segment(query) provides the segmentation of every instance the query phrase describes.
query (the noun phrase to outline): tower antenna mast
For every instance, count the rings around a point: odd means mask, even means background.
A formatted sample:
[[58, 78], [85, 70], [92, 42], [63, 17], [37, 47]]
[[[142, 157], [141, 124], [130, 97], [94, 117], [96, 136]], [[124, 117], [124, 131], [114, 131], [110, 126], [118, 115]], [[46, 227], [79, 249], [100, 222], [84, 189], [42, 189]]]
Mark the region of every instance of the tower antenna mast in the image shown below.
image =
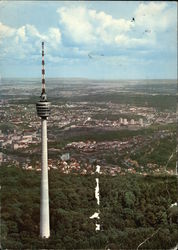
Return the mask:
[[44, 42], [42, 42], [42, 94], [45, 94], [45, 68], [44, 53]]
[[43, 238], [49, 238], [50, 236], [50, 229], [49, 210], [49, 199], [48, 172], [48, 157], [47, 136], [47, 118], [49, 117], [50, 113], [50, 102], [48, 102], [45, 87], [45, 71], [44, 64], [45, 66], [44, 57], [44, 42], [42, 42], [42, 93], [41, 91], [40, 101], [36, 103], [37, 115], [42, 118], [41, 119], [41, 139], [42, 149], [41, 176], [41, 185], [40, 206], [40, 236]]

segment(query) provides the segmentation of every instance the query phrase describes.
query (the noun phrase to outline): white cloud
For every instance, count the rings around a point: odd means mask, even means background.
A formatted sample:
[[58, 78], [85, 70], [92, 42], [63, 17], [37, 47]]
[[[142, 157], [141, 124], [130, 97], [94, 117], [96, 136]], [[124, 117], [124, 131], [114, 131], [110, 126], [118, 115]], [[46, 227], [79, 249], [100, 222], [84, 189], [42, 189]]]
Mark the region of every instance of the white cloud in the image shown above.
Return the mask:
[[171, 24], [176, 22], [176, 12], [175, 8], [172, 9], [168, 8], [167, 3], [165, 2], [160, 2], [150, 1], [152, 2], [145, 3], [141, 3], [135, 13], [135, 15], [136, 25], [159, 32], [166, 30]]
[[[37, 28], [33, 25], [27, 24], [15, 29], [1, 23], [0, 24], [0, 36], [1, 52], [1, 56], [5, 56], [4, 57], [8, 55], [10, 58], [23, 59], [26, 57], [31, 58], [35, 58], [35, 53], [36, 55], [40, 54], [41, 46], [41, 41], [45, 41], [46, 43], [46, 50], [51, 51], [52, 51], [56, 50], [61, 43], [61, 33], [59, 29], [54, 27], [50, 27], [47, 32], [43, 33], [40, 33]], [[8, 43], [8, 48], [7, 45], [7, 41]]]
[[92, 17], [93, 21], [94, 21], [98, 22], [98, 26], [103, 29], [110, 29], [110, 31], [124, 32], [129, 31], [132, 26], [133, 26], [132, 22], [129, 21], [131, 20], [122, 19], [124, 18], [119, 19], [115, 19], [110, 15], [107, 14], [102, 11], [97, 13], [95, 10], [90, 10], [88, 12], [91, 19]]
[[82, 44], [81, 43], [99, 46], [106, 45], [118, 45], [122, 47], [129, 46], [135, 46], [147, 44], [151, 44], [151, 37], [154, 38], [154, 36], [147, 36], [138, 38], [130, 37], [129, 33], [132, 29], [136, 27], [136, 24], [130, 20], [125, 19], [121, 18], [116, 19], [102, 11], [98, 12], [93, 9], [89, 9], [79, 6], [81, 7], [63, 7], [58, 9], [57, 12], [60, 16], [60, 23], [64, 26], [64, 30], [65, 34], [69, 37], [76, 43]]
[[5, 25], [0, 22], [0, 39], [2, 39], [8, 37], [13, 36], [16, 30], [15, 29]]
[[48, 44], [49, 42], [53, 48], [57, 48], [57, 47], [61, 42], [61, 33], [59, 29], [57, 28], [50, 28], [49, 30], [49, 34], [46, 40], [47, 40]]
[[40, 33], [34, 25], [26, 24], [26, 28], [28, 36], [35, 37], [33, 38], [38, 38], [42, 40], [46, 40], [47, 38], [47, 36], [43, 34], [40, 34]]
[[152, 1], [147, 3], [140, 3], [137, 8], [133, 15], [135, 18], [135, 23], [130, 20], [122, 18], [114, 18], [110, 15], [102, 11], [97, 12], [96, 10], [87, 8], [88, 7], [82, 6], [78, 7], [74, 6], [73, 7], [69, 6], [60, 8], [57, 11], [60, 17], [60, 25], [63, 25], [64, 34], [75, 43], [101, 47], [101, 46], [106, 45], [118, 46], [123, 47], [127, 46], [132, 47], [148, 45], [155, 45], [156, 43], [157, 34], [164, 31], [169, 28], [172, 27], [176, 20], [176, 13], [175, 8], [168, 8], [168, 4], [164, 2], [156, 2]]
[[133, 24], [129, 20], [123, 19], [115, 19], [110, 15], [103, 12], [104, 11], [98, 12], [93, 9], [88, 9], [85, 7], [81, 6], [79, 7], [63, 7], [58, 9], [57, 12], [60, 16], [60, 23], [64, 25], [65, 34], [66, 34], [72, 38], [74, 42], [79, 43], [91, 44], [100, 42], [108, 44], [113, 43], [116, 35], [121, 33], [128, 32], [132, 28]]
[[60, 14], [60, 19], [61, 23], [65, 26], [66, 32], [67, 33], [72, 37], [75, 42], [79, 42], [90, 43], [94, 41], [95, 39], [93, 35], [93, 28], [88, 19], [88, 13], [86, 8], [82, 7], [78, 7], [72, 8], [63, 7], [57, 10], [58, 11], [56, 12]]
[[139, 38], [136, 38], [132, 37], [134, 38], [124, 35], [119, 35], [115, 37], [115, 41], [119, 46], [126, 47], [135, 48], [133, 47], [148, 45], [154, 45], [155, 43], [154, 33], [153, 35]]
[[26, 33], [25, 26], [23, 26], [18, 29], [17, 30], [17, 37], [19, 37], [23, 42], [27, 41]]
[[[8, 26], [0, 22], [0, 35], [1, 57], [5, 57], [6, 55], [10, 58], [26, 58], [30, 60], [36, 60], [40, 57], [41, 45], [41, 41], [45, 41], [45, 51], [50, 62], [59, 63], [64, 57], [67, 61], [73, 58], [81, 60], [81, 58], [88, 58], [88, 54], [93, 53], [97, 55], [101, 54], [105, 54], [105, 58], [112, 55], [120, 55], [119, 53], [126, 48], [137, 49], [141, 50], [154, 49], [162, 46], [164, 48], [166, 47], [168, 43], [174, 44], [173, 37], [171, 42], [168, 33], [163, 33], [167, 30], [169, 30], [176, 26], [176, 16], [175, 5], [173, 8], [168, 3], [151, 1], [147, 3], [143, 2], [137, 5], [136, 11], [129, 16], [135, 16], [135, 22], [131, 22], [131, 20], [126, 18], [115, 18], [110, 14], [103, 11], [98, 11], [77, 3], [73, 6], [70, 4], [64, 7], [56, 9], [59, 16], [59, 27], [50, 27], [44, 32], [40, 32], [37, 27], [31, 24], [23, 24], [22, 26], [15, 28]], [[166, 37], [167, 34], [167, 44], [163, 40], [160, 44], [160, 37]], [[145, 30], [151, 30], [151, 32], [145, 32]], [[107, 51], [106, 55], [103, 51]]]

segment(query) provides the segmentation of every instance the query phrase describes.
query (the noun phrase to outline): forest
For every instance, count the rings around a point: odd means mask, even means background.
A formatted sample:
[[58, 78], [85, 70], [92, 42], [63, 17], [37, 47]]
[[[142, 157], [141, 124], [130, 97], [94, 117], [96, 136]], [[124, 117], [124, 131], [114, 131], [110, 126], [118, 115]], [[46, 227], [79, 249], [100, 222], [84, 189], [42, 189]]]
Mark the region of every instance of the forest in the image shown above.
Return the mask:
[[[12, 166], [5, 165], [1, 167], [0, 175], [1, 185], [1, 240], [3, 249], [111, 249], [169, 249], [177, 244], [178, 226], [178, 206], [170, 206], [177, 201], [177, 181], [176, 176], [163, 176], [119, 175], [115, 176], [99, 175], [100, 185], [100, 198], [101, 202], [100, 207], [100, 218], [101, 230], [95, 233], [95, 221], [88, 218], [98, 209], [96, 202], [94, 191], [96, 184], [95, 179], [96, 175], [84, 175], [64, 174], [60, 173], [56, 170], [49, 170], [50, 211], [51, 238], [42, 241], [39, 236], [40, 204], [40, 172], [25, 170]], [[140, 245], [144, 240], [146, 240], [144, 244]]]
[[175, 133], [171, 135], [164, 138], [159, 139], [155, 140], [151, 143], [145, 146], [140, 149], [135, 153], [130, 155], [130, 157], [134, 160], [135, 160], [140, 164], [144, 165], [144, 166], [148, 163], [153, 163], [158, 165], [159, 166], [164, 166], [165, 169], [175, 169], [176, 161], [176, 146]]
[[[97, 93], [97, 94], [78, 96], [74, 96], [70, 98], [66, 98], [66, 101], [77, 101], [83, 102], [81, 101], [86, 101], [94, 103], [103, 102], [109, 102], [121, 104], [126, 104], [126, 103], [130, 105], [148, 107], [153, 107], [160, 111], [167, 110], [171, 110], [175, 112], [176, 104], [176, 96], [174, 95], [163, 95], [159, 94], [155, 95], [142, 94], [131, 93], [127, 94], [123, 93]], [[61, 101], [65, 101], [65, 97], [64, 99], [61, 99]]]

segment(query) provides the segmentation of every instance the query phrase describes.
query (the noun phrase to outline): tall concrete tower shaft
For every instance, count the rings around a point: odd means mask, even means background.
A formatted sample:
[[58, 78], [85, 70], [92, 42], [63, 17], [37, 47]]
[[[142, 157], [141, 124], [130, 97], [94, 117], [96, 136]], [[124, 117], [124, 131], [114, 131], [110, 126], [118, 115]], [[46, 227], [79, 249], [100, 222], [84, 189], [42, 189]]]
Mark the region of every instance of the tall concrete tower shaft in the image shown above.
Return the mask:
[[50, 229], [49, 208], [49, 195], [48, 174], [48, 157], [47, 136], [47, 119], [50, 114], [50, 102], [47, 101], [47, 97], [45, 87], [45, 83], [44, 54], [44, 42], [42, 42], [42, 92], [40, 97], [40, 101], [36, 103], [37, 115], [42, 118], [41, 119], [41, 132], [42, 152], [41, 175], [41, 188], [40, 209], [40, 236], [43, 238], [49, 238], [50, 236]]

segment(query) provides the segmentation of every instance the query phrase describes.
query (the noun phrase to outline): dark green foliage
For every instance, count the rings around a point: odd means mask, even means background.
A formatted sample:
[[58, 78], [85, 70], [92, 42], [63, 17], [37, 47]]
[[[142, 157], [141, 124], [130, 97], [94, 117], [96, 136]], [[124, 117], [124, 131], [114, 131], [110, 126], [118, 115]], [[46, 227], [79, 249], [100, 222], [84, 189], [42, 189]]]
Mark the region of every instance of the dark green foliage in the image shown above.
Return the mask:
[[[174, 132], [172, 135], [162, 139], [156, 140], [150, 144], [138, 150], [138, 152], [131, 154], [131, 158], [134, 160], [138, 161], [139, 164], [145, 165], [148, 163], [152, 163], [160, 165], [165, 166], [169, 169], [175, 169], [176, 157], [176, 135]], [[172, 158], [171, 156], [172, 154]]]
[[0, 127], [0, 131], [1, 129], [2, 133], [7, 134], [10, 132], [10, 133], [14, 131], [15, 128], [16, 130], [16, 126], [15, 126], [11, 123], [5, 123], [1, 122]]
[[176, 102], [176, 95], [159, 95], [161, 94], [155, 95], [156, 96], [146, 94], [140, 95], [133, 93], [134, 94], [116, 93], [101, 93], [97, 94], [96, 94], [85, 96], [73, 96], [68, 100], [73, 101], [88, 101], [93, 103], [96, 102], [108, 102], [112, 101], [112, 103], [127, 104], [138, 106], [143, 106], [154, 107], [159, 110], [163, 110], [167, 109], [174, 110], [175, 112]]
[[101, 203], [100, 207], [101, 215], [101, 231], [96, 233], [95, 230], [95, 222], [88, 218], [97, 210], [96, 200], [94, 196], [94, 190], [96, 183], [95, 176], [67, 175], [62, 174], [54, 170], [49, 170], [50, 194], [50, 212], [51, 238], [42, 241], [39, 236], [40, 200], [40, 173], [33, 171], [27, 171], [14, 167], [1, 166], [1, 183], [2, 187], [1, 198], [1, 240], [3, 248], [14, 249], [105, 249], [107, 246], [111, 249], [136, 249], [140, 243], [153, 234], [153, 237], [144, 243], [140, 249], [168, 249], [176, 245], [178, 230], [177, 224], [178, 218], [178, 212], [177, 207], [170, 207], [171, 204], [176, 202], [177, 196], [177, 186], [175, 177], [159, 176], [158, 177], [150, 176], [143, 177], [134, 175], [118, 176], [113, 177], [109, 176], [100, 176], [100, 195]]
[[[129, 93], [122, 92], [116, 93], [118, 92], [112, 93], [91, 93], [87, 95], [75, 95], [75, 93], [71, 96], [68, 97], [60, 96], [60, 99], [54, 95], [58, 90], [60, 94], [60, 90], [59, 88], [55, 90], [53, 87], [53, 93], [52, 97], [49, 89], [48, 97], [53, 100], [53, 104], [58, 104], [69, 102], [90, 102], [95, 105], [95, 103], [101, 103], [100, 105], [105, 102], [109, 102], [121, 104], [125, 104], [137, 106], [154, 107], [159, 110], [170, 110], [175, 111], [176, 107], [176, 96], [174, 92], [167, 94], [162, 94], [152, 95], [148, 94], [149, 90], [147, 89], [144, 94], [141, 94], [133, 93], [138, 90], [134, 88], [134, 91]], [[30, 94], [29, 97], [25, 99], [23, 95], [17, 95], [22, 98], [18, 100], [18, 104], [33, 104], [37, 102], [39, 98], [40, 97], [34, 96], [34, 92], [31, 96]], [[14, 104], [17, 103], [17, 99], [16, 101], [17, 96], [12, 96], [13, 95], [8, 96], [7, 92], [6, 94], [6, 98], [8, 98], [10, 103]], [[72, 85], [74, 86], [70, 86], [70, 91], [72, 91], [72, 87], [76, 92], [76, 86]], [[83, 85], [82, 91], [87, 87]], [[141, 84], [139, 87], [143, 86]], [[169, 86], [166, 87], [169, 89]], [[66, 84], [65, 89], [67, 86]]]

